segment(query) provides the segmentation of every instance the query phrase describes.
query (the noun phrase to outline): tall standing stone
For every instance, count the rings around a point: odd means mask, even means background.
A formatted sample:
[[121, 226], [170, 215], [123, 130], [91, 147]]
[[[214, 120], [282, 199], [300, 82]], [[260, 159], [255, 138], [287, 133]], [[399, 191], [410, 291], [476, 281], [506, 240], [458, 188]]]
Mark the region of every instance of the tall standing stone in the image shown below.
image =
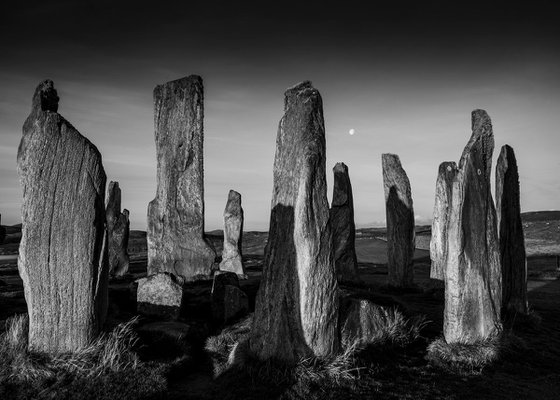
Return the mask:
[[169, 272], [190, 280], [199, 275], [210, 276], [216, 253], [204, 236], [203, 125], [203, 86], [201, 77], [192, 75], [184, 78], [156, 86], [154, 93], [155, 116], [154, 117], [157, 158], [157, 190], [155, 199], [148, 205], [148, 273]]
[[3, 244], [5, 239], [6, 234], [6, 230], [4, 226], [1, 225], [1, 213], [0, 216], [0, 244]]
[[116, 276], [123, 276], [128, 272], [129, 264], [128, 246], [129, 234], [129, 214], [128, 210], [121, 211], [121, 191], [118, 182], [111, 181], [108, 188], [106, 208], [107, 232], [106, 239], [107, 243], [106, 248], [106, 256], [108, 257], [109, 269], [110, 274]]
[[224, 212], [224, 240], [222, 254], [222, 260], [219, 266], [220, 270], [235, 273], [245, 278], [245, 273], [242, 261], [242, 250], [243, 212], [241, 205], [241, 194], [233, 190], [230, 190], [227, 203]]
[[527, 291], [527, 269], [523, 227], [521, 218], [519, 177], [517, 163], [513, 148], [505, 144], [501, 149], [497, 164], [496, 175], [496, 204], [500, 250], [500, 257], [502, 269], [502, 309], [527, 314], [528, 310]]
[[77, 350], [89, 344], [97, 335], [103, 323], [107, 304], [107, 271], [101, 260], [105, 222], [104, 200], [106, 179], [101, 156], [97, 148], [58, 113], [58, 97], [52, 81], [46, 80], [37, 87], [32, 102], [32, 109], [23, 126], [23, 136], [19, 146], [17, 164], [23, 191], [22, 220], [22, 237], [19, 249], [18, 268], [23, 282], [29, 317], [29, 347], [34, 350], [52, 353]]
[[432, 223], [430, 247], [430, 253], [431, 263], [430, 278], [444, 281], [445, 276], [445, 268], [447, 261], [448, 220], [451, 209], [452, 188], [453, 180], [457, 172], [457, 166], [455, 162], [442, 162], [439, 167], [436, 185], [435, 200]]
[[494, 143], [491, 120], [485, 110], [474, 110], [472, 114], [472, 135], [462, 154], [457, 173], [453, 181], [451, 207], [448, 228], [448, 251], [445, 281], [444, 336], [447, 342], [473, 343], [477, 341], [486, 339], [501, 330], [500, 314], [501, 296], [501, 273], [496, 225], [496, 214], [490, 188], [490, 176]]
[[415, 225], [410, 183], [398, 156], [393, 154], [382, 154], [382, 163], [385, 199], [386, 205], [387, 242], [388, 260], [388, 284], [396, 287], [413, 287], [413, 259], [415, 247]]
[[333, 234], [334, 259], [338, 282], [349, 282], [353, 283], [360, 282], [357, 259], [355, 248], [355, 229], [353, 199], [352, 189], [347, 166], [343, 163], [337, 163], [333, 169], [334, 175], [334, 185], [332, 202], [330, 210], [330, 222]]
[[332, 242], [326, 187], [325, 162], [325, 134], [321, 95], [309, 82], [303, 82], [287, 90], [285, 94], [284, 115], [280, 122], [277, 136], [270, 227], [261, 282], [257, 296], [253, 326], [249, 342], [250, 351], [261, 359], [273, 358], [293, 363], [305, 356], [327, 356], [337, 351], [339, 342], [337, 330], [338, 310], [338, 287], [333, 259]]

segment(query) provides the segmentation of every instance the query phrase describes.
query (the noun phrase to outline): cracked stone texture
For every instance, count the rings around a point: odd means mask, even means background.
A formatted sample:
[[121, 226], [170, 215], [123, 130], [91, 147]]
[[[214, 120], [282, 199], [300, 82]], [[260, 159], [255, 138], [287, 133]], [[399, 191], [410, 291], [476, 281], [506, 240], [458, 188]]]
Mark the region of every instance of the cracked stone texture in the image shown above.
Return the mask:
[[333, 199], [330, 210], [330, 221], [333, 237], [334, 256], [337, 278], [340, 283], [357, 283], [362, 281], [359, 276], [357, 258], [355, 250], [355, 229], [353, 199], [352, 189], [347, 166], [343, 163], [337, 163], [333, 169], [334, 177]]
[[453, 180], [457, 172], [457, 166], [455, 162], [442, 162], [439, 167], [436, 184], [435, 201], [433, 215], [430, 245], [430, 253], [431, 263], [430, 278], [444, 281], [445, 276], [445, 268], [447, 261], [447, 239], [448, 220], [451, 207], [452, 186]]
[[241, 204], [241, 194], [233, 190], [230, 190], [226, 206], [224, 212], [224, 238], [222, 254], [222, 260], [219, 266], [220, 271], [226, 271], [233, 272], [242, 277], [246, 277], [242, 260], [242, 251], [243, 211]]
[[496, 168], [496, 202], [497, 220], [500, 248], [500, 257], [502, 268], [502, 309], [523, 314], [528, 314], [527, 285], [527, 268], [523, 226], [521, 218], [519, 176], [516, 158], [513, 148], [505, 144], [501, 149]]
[[338, 286], [334, 265], [325, 170], [325, 131], [321, 95], [309, 82], [303, 82], [285, 91], [284, 114], [279, 124], [274, 165], [272, 205], [268, 243], [266, 247], [262, 279], [257, 296], [253, 326], [249, 340], [250, 353], [261, 359], [276, 359], [293, 364], [302, 357], [331, 355], [337, 351], [339, 346], [338, 329]]
[[382, 164], [385, 200], [386, 206], [387, 236], [388, 271], [388, 284], [397, 287], [413, 287], [414, 268], [413, 261], [415, 246], [415, 223], [410, 183], [406, 173], [402, 166], [398, 155], [392, 154], [382, 154]]
[[19, 249], [18, 268], [23, 282], [29, 317], [29, 349], [53, 353], [79, 350], [90, 343], [97, 335], [104, 322], [107, 304], [107, 286], [108, 272], [102, 261], [102, 250], [105, 227], [105, 212], [104, 201], [106, 177], [98, 149], [57, 112], [59, 98], [51, 80], [44, 80], [37, 88], [33, 97], [31, 113], [25, 121], [17, 159], [18, 171], [23, 189], [22, 220], [22, 237]]
[[156, 86], [154, 93], [154, 102], [155, 114], [154, 118], [157, 159], [157, 190], [155, 199], [148, 206], [148, 275], [166, 271], [183, 277], [188, 280], [193, 280], [203, 276], [210, 277], [216, 254], [212, 246], [204, 237], [204, 193], [203, 170], [203, 88], [202, 79], [198, 76], [194, 75]]
[[495, 210], [490, 188], [490, 177], [494, 140], [490, 116], [483, 110], [474, 110], [472, 114], [472, 135], [462, 154], [457, 173], [453, 181], [451, 207], [448, 225], [448, 250], [445, 280], [444, 336], [447, 343], [474, 343], [488, 338], [501, 331], [500, 313], [502, 289], [501, 284], [502, 280]]

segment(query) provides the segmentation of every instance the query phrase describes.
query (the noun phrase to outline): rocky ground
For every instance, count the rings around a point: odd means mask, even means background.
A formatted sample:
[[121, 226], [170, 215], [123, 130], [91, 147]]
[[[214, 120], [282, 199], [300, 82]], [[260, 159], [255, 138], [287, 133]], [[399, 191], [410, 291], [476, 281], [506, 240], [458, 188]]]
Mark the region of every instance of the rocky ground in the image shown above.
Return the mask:
[[[383, 229], [359, 229], [355, 239], [363, 286], [343, 287], [348, 293], [375, 299], [380, 304], [400, 307], [408, 318], [423, 314], [430, 322], [422, 332], [422, 339], [405, 348], [376, 354], [360, 372], [360, 377], [350, 385], [335, 387], [310, 387], [305, 394], [288, 383], [269, 386], [244, 377], [235, 377], [235, 382], [225, 376], [213, 380], [211, 361], [203, 349], [205, 339], [222, 329], [211, 322], [210, 297], [211, 282], [203, 281], [188, 286], [185, 312], [178, 322], [139, 321], [137, 328], [140, 339], [138, 350], [142, 359], [169, 365], [167, 398], [211, 399], [216, 398], [359, 398], [462, 399], [479, 398], [498, 399], [521, 398], [548, 399], [560, 398], [560, 286], [557, 257], [560, 253], [560, 213], [531, 213], [523, 216], [528, 254], [528, 293], [531, 309], [540, 321], [511, 321], [507, 326], [521, 341], [522, 345], [495, 365], [471, 376], [459, 375], [430, 366], [425, 358], [427, 345], [442, 334], [443, 294], [429, 278], [429, 227], [417, 227], [418, 248], [415, 255], [415, 280], [419, 288], [406, 292], [394, 292], [386, 287], [386, 248]], [[130, 276], [111, 282], [108, 328], [135, 317], [134, 280], [146, 275], [146, 257], [145, 232], [132, 231], [129, 247], [131, 258]], [[0, 247], [0, 330], [4, 329], [3, 321], [13, 315], [27, 312], [21, 282], [17, 270], [18, 227], [8, 227], [7, 243]], [[250, 309], [254, 309], [254, 300], [259, 285], [267, 233], [244, 231], [243, 240], [244, 261], [249, 279], [240, 281], [241, 287], [249, 296]], [[222, 237], [220, 231], [209, 232], [209, 237], [220, 255]]]

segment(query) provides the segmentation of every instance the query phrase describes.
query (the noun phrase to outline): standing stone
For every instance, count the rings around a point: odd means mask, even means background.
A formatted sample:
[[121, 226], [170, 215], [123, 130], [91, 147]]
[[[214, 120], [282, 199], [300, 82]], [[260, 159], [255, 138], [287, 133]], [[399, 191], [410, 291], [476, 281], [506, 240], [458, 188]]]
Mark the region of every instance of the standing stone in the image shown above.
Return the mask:
[[103, 324], [107, 305], [107, 286], [108, 272], [101, 261], [105, 219], [104, 199], [106, 179], [101, 156], [97, 148], [58, 113], [58, 97], [52, 81], [46, 80], [37, 87], [33, 99], [31, 112], [23, 125], [23, 136], [19, 146], [17, 162], [23, 193], [22, 218], [22, 237], [19, 249], [18, 268], [23, 282], [29, 317], [29, 347], [33, 350], [53, 353], [79, 350], [87, 345], [95, 338]]
[[148, 205], [148, 275], [166, 271], [191, 280], [201, 275], [210, 276], [215, 257], [215, 251], [204, 236], [203, 147], [203, 85], [200, 76], [191, 76], [156, 86], [154, 96], [155, 117], [154, 117], [157, 158], [157, 190], [155, 199]]
[[444, 162], [440, 164], [436, 184], [435, 203], [434, 207], [431, 233], [430, 250], [431, 265], [430, 278], [444, 281], [445, 277], [445, 268], [447, 261], [448, 219], [451, 208], [452, 188], [453, 180], [457, 172], [457, 167], [455, 162]]
[[108, 188], [106, 214], [107, 225], [106, 246], [106, 256], [108, 257], [109, 269], [110, 274], [116, 276], [123, 276], [128, 272], [129, 264], [128, 246], [129, 234], [129, 212], [125, 209], [121, 214], [121, 192], [118, 182], [111, 181]]
[[6, 230], [4, 226], [1, 225], [1, 213], [0, 216], [0, 244], [3, 244], [5, 239], [6, 234]]
[[415, 247], [415, 225], [410, 183], [398, 156], [393, 154], [382, 154], [382, 163], [386, 209], [388, 268], [388, 285], [396, 287], [413, 287], [413, 259]]
[[327, 356], [337, 351], [339, 343], [337, 330], [338, 310], [338, 287], [333, 259], [332, 242], [326, 187], [325, 162], [325, 134], [321, 95], [307, 80], [287, 90], [285, 94], [284, 115], [279, 124], [274, 165], [272, 207], [268, 242], [266, 247], [262, 279], [257, 296], [253, 326], [249, 342], [250, 351], [261, 359], [273, 358], [295, 364], [301, 357], [314, 356]]
[[522, 220], [521, 220], [519, 179], [517, 163], [513, 148], [505, 144], [501, 149], [497, 164], [496, 175], [496, 205], [500, 246], [500, 257], [502, 269], [502, 309], [527, 314], [528, 310], [527, 291], [527, 265]]
[[496, 214], [490, 188], [490, 176], [494, 143], [491, 120], [485, 110], [474, 110], [472, 114], [472, 135], [462, 154], [457, 173], [453, 181], [451, 207], [448, 226], [447, 266], [445, 276], [444, 336], [447, 343], [472, 343], [486, 339], [501, 330], [500, 314], [501, 296], [501, 273], [496, 225]]
[[242, 277], [246, 278], [242, 260], [242, 247], [243, 211], [241, 204], [241, 194], [233, 190], [230, 190], [227, 203], [224, 212], [224, 240], [222, 254], [222, 260], [219, 266], [219, 270], [232, 272], [237, 274]]
[[330, 222], [333, 234], [334, 259], [338, 282], [345, 282], [356, 283], [361, 281], [359, 276], [356, 252], [355, 249], [355, 229], [353, 199], [352, 188], [348, 172], [348, 167], [343, 163], [337, 163], [333, 169], [334, 175], [334, 184], [332, 204], [330, 210]]

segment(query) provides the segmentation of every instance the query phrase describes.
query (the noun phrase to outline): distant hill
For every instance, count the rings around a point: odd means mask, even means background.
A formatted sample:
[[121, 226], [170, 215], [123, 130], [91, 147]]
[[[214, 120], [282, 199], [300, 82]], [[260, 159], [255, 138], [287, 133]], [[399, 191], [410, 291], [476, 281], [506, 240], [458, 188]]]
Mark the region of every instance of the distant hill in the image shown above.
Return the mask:
[[522, 213], [521, 215], [523, 222], [528, 222], [549, 221], [560, 220], [560, 211], [556, 210], [551, 211], [535, 211]]

